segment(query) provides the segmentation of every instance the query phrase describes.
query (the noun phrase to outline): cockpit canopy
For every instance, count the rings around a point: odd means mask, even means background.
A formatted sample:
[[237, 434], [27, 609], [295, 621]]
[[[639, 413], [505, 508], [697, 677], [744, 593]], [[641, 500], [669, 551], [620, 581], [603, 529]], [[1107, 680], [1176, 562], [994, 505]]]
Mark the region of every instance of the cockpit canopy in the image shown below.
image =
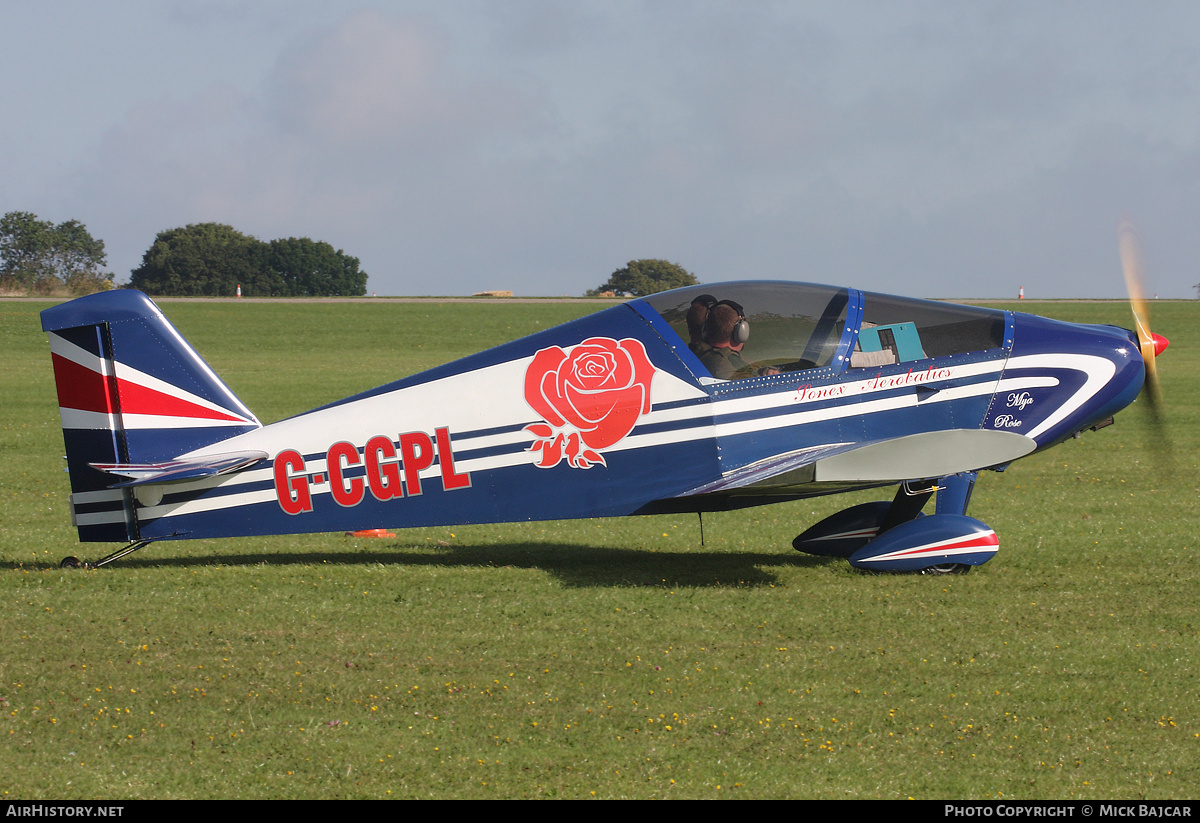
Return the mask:
[[817, 369], [839, 372], [849, 369], [872, 368], [1001, 348], [1005, 337], [1005, 312], [998, 310], [901, 297], [814, 284], [762, 281], [693, 286], [647, 296], [644, 300], [672, 328], [705, 369], [725, 380], [731, 375], [714, 373], [710, 348], [730, 345], [720, 339], [714, 324], [696, 322], [706, 311], [692, 307], [698, 302], [711, 311], [718, 302], [736, 307], [746, 324], [749, 337], [734, 356], [739, 366], [735, 378]]

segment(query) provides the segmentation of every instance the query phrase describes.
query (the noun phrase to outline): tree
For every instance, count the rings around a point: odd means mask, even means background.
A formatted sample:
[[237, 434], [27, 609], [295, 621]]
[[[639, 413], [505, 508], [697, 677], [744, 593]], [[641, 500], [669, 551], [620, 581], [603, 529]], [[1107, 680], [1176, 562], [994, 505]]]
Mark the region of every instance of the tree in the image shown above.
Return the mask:
[[267, 243], [222, 224], [203, 223], [160, 232], [151, 248], [144, 254], [142, 265], [131, 273], [130, 286], [153, 294], [185, 296], [212, 295], [234, 295], [240, 285], [243, 294], [259, 296], [324, 296], [365, 294], [367, 274], [359, 269], [359, 260], [333, 248], [330, 244], [305, 238], [290, 238]]
[[270, 241], [268, 250], [264, 285], [269, 286], [269, 293], [285, 296], [365, 295], [367, 274], [359, 270], [359, 260], [333, 248], [330, 244], [305, 238], [289, 238]]
[[251, 290], [257, 275], [262, 269], [263, 244], [255, 238], [244, 234], [227, 225], [214, 223], [202, 223], [160, 232], [151, 247], [144, 254], [142, 264], [131, 273], [130, 286], [154, 294], [180, 296], [220, 295], [233, 296], [240, 284]]
[[595, 294], [607, 291], [637, 297], [671, 289], [698, 284], [697, 278], [679, 265], [661, 259], [641, 259], [629, 262], [624, 268], [614, 271], [608, 281], [589, 294]]
[[29, 291], [46, 294], [65, 288], [77, 295], [112, 288], [113, 273], [102, 270], [107, 261], [103, 241], [93, 237], [79, 220], [69, 220], [56, 225], [28, 212], [11, 212], [0, 218], [0, 287], [7, 291]]
[[112, 288], [113, 273], [100, 270], [106, 265], [106, 255], [103, 241], [92, 237], [83, 224], [76, 220], [69, 220], [55, 227], [51, 259], [57, 276], [73, 294], [85, 294]]
[[3, 262], [0, 271], [0, 282], [5, 290], [32, 290], [46, 283], [52, 276], [49, 254], [54, 226], [51, 222], [39, 220], [34, 214], [27, 212], [10, 212], [0, 219], [0, 258]]

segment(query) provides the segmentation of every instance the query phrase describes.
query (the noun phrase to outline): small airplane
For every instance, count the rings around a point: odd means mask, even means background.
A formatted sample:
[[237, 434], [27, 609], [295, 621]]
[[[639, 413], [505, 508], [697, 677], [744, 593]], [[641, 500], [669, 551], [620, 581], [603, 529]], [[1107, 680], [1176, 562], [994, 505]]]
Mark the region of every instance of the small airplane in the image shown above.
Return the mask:
[[[126, 544], [93, 564], [66, 557], [61, 566], [98, 568], [156, 541], [723, 510], [898, 484], [894, 499], [852, 506], [806, 529], [792, 544], [804, 553], [845, 558], [859, 570], [938, 573], [964, 572], [996, 555], [995, 531], [965, 513], [979, 471], [997, 470], [1086, 430], [1103, 427], [1154, 381], [1156, 359], [1168, 342], [1149, 331], [1140, 299], [1133, 301], [1137, 330], [1066, 323], [1011, 311], [907, 298], [808, 283], [757, 281], [694, 286], [646, 296], [270, 425], [262, 425], [171, 325], [148, 296], [128, 289], [98, 293], [47, 309], [40, 316], [50, 341], [71, 486], [70, 506], [80, 541]], [[936, 492], [935, 512], [922, 512]]]

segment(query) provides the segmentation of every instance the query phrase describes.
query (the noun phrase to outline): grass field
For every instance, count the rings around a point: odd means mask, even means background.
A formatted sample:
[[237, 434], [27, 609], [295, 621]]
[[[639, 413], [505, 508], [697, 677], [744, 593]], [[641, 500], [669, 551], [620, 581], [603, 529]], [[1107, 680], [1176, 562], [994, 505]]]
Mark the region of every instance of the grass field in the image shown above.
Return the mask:
[[[1158, 450], [1139, 403], [1117, 417], [1118, 424], [981, 478], [970, 511], [1001, 535], [998, 558], [963, 577], [860, 575], [843, 562], [799, 555], [790, 540], [818, 518], [876, 495], [835, 497], [705, 516], [703, 546], [696, 515], [401, 531], [390, 540], [356, 540], [334, 535], [157, 544], [112, 567], [90, 572], [57, 568], [61, 556], [99, 557], [108, 547], [79, 545], [70, 526], [54, 385], [37, 302], [0, 301], [0, 489], [4, 502], [0, 528], [0, 790], [8, 799], [253, 798], [740, 798], [1194, 799], [1200, 779], [1200, 618], [1197, 614], [1197, 381], [1200, 377], [1200, 302], [1155, 303], [1155, 327], [1172, 341], [1161, 361], [1172, 450]], [[595, 310], [588, 304], [409, 304], [383, 302], [346, 304], [165, 303], [164, 312], [260, 418], [271, 421]], [[1072, 320], [1128, 324], [1128, 307], [1118, 303], [1024, 303], [1014, 307]]]

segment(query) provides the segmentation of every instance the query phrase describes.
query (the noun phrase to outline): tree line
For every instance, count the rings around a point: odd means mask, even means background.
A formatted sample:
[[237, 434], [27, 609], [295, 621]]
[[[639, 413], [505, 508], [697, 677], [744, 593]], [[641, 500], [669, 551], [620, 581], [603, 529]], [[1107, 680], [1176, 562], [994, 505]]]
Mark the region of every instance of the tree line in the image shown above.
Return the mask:
[[239, 287], [244, 296], [302, 297], [307, 296], [360, 296], [366, 293], [367, 273], [360, 268], [360, 261], [327, 243], [306, 238], [291, 238], [262, 241], [223, 224], [203, 223], [162, 231], [144, 255], [141, 265], [131, 273], [129, 286], [154, 295], [189, 296], [234, 295]]
[[[161, 231], [131, 276], [129, 286], [154, 295], [179, 296], [233, 296], [240, 289], [243, 295], [283, 297], [365, 295], [368, 274], [360, 268], [360, 261], [325, 242], [302, 237], [262, 241], [221, 223], [202, 223]], [[28, 212], [11, 212], [0, 218], [0, 292], [48, 295], [67, 293], [77, 295], [113, 288], [114, 274], [104, 269], [107, 264], [103, 241], [93, 237], [78, 219], [55, 224]]]
[[[132, 271], [128, 286], [158, 296], [231, 296], [236, 295], [292, 297], [317, 296], [365, 296], [368, 273], [360, 269], [360, 261], [325, 242], [296, 237], [263, 241], [220, 223], [198, 223], [159, 232], [137, 268]], [[114, 275], [108, 271], [103, 241], [93, 237], [78, 219], [55, 224], [28, 212], [11, 212], [0, 218], [0, 293], [55, 294], [66, 292], [79, 295], [112, 288]], [[656, 258], [630, 261], [597, 288], [587, 291], [588, 296], [611, 294], [636, 297], [698, 283], [695, 276], [677, 264]]]

